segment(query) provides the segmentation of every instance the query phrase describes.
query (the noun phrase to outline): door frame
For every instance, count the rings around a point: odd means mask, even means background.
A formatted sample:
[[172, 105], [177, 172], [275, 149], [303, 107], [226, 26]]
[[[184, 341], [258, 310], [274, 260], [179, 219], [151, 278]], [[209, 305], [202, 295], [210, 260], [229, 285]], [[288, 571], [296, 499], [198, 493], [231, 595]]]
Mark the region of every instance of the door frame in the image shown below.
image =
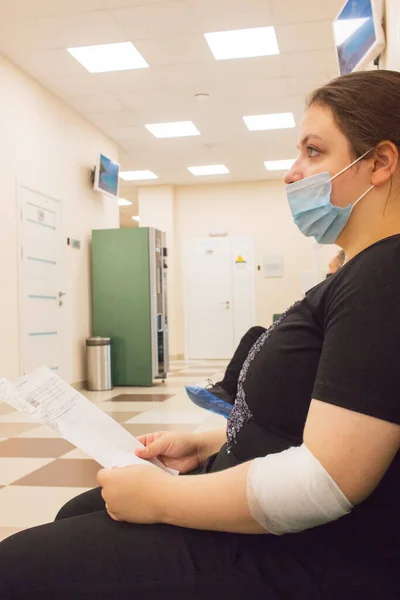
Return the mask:
[[[63, 251], [64, 246], [63, 241], [63, 206], [62, 201], [49, 195], [22, 183], [16, 180], [17, 210], [17, 252], [18, 256], [17, 275], [18, 303], [18, 365], [20, 377], [23, 375], [23, 353], [24, 345], [22, 324], [24, 305], [22, 280], [23, 276], [23, 211], [24, 205], [21, 195], [21, 189], [24, 189], [57, 203], [59, 207], [60, 236], [59, 243], [60, 268], [61, 272], [60, 281], [65, 279], [66, 270], [65, 269], [65, 255]], [[67, 378], [67, 357], [65, 351], [66, 343], [60, 343], [60, 356], [59, 365], [61, 368], [58, 372], [62, 377]], [[63, 323], [63, 318], [60, 322], [61, 335], [60, 338], [65, 342], [66, 329]]]

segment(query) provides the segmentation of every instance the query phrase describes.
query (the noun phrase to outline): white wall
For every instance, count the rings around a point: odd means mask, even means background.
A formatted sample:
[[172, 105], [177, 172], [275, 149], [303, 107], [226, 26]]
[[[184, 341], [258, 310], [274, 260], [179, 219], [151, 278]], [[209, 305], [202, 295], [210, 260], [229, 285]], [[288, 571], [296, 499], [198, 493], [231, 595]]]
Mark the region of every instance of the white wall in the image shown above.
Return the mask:
[[0, 264], [1, 284], [0, 307], [0, 376], [15, 377], [19, 374], [17, 236], [17, 182], [62, 201], [64, 236], [78, 238], [83, 242], [81, 252], [66, 247], [65, 290], [68, 294], [65, 303], [65, 315], [68, 333], [65, 346], [68, 381], [75, 382], [84, 380], [83, 361], [83, 343], [91, 331], [90, 266], [90, 242], [92, 229], [119, 227], [119, 215], [117, 201], [93, 192], [89, 180], [89, 170], [93, 167], [100, 151], [114, 159], [118, 158], [117, 146], [71, 109], [4, 58], [0, 57], [0, 95], [1, 99], [0, 126], [1, 135], [0, 160], [1, 193], [0, 202]]
[[385, 25], [387, 46], [382, 57], [381, 68], [400, 71], [400, 0], [386, 0], [385, 5]]
[[119, 192], [120, 198], [123, 198], [131, 202], [131, 206], [120, 206], [120, 228], [134, 228], [139, 226], [139, 222], [132, 220], [132, 216], [137, 216], [139, 213], [139, 207], [138, 190], [135, 186], [123, 183], [124, 182], [120, 181], [120, 188]]

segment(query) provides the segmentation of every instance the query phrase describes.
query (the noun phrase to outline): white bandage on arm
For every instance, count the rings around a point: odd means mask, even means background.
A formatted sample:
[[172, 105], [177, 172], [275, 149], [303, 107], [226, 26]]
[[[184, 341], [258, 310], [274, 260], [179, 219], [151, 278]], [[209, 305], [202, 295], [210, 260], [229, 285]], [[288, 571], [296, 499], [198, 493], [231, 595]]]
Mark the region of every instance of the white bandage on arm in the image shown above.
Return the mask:
[[247, 495], [249, 507], [253, 518], [264, 528], [271, 533], [278, 535], [297, 532], [330, 522], [348, 514], [353, 506], [321, 464], [304, 444], [299, 447], [294, 447], [282, 452], [253, 460], [250, 465], [247, 478]]

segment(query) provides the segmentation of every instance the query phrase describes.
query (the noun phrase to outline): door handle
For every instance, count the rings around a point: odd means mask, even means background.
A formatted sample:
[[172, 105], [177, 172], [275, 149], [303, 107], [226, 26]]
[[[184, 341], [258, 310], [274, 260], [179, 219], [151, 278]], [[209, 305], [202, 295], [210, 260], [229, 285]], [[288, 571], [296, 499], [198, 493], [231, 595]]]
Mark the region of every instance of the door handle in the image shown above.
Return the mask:
[[61, 298], [66, 295], [67, 295], [67, 293], [61, 292], [59, 292], [59, 297]]
[[227, 302], [222, 302], [219, 304], [224, 305], [225, 305], [226, 309], [229, 309], [230, 307], [230, 301], [225, 301]]

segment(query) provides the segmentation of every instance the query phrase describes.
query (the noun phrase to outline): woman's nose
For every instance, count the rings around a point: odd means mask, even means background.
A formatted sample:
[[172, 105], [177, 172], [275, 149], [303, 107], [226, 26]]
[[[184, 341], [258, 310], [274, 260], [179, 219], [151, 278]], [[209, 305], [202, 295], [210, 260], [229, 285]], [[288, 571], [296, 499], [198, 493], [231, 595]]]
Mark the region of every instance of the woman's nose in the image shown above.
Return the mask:
[[304, 178], [297, 167], [294, 164], [289, 171], [285, 174], [284, 179], [284, 183], [286, 184], [290, 184], [300, 180]]
[[304, 178], [304, 175], [302, 171], [301, 164], [301, 158], [300, 153], [293, 163], [289, 170], [284, 177], [284, 184], [290, 184], [300, 180]]

